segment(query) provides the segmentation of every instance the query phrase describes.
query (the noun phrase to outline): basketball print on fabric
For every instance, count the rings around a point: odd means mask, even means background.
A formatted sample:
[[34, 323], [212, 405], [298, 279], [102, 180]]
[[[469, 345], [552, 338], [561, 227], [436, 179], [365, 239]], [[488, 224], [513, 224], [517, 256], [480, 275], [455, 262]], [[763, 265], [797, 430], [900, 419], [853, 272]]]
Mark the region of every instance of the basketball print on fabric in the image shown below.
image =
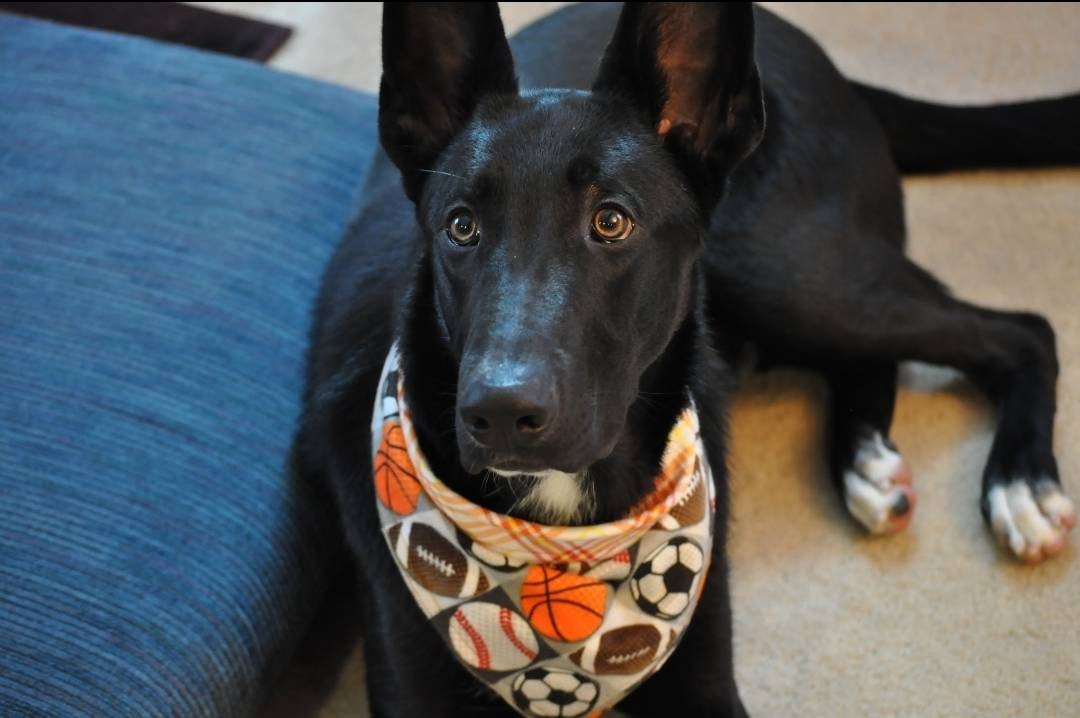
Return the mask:
[[568, 656], [572, 661], [589, 672], [598, 675], [632, 675], [643, 671], [649, 667], [660, 651], [664, 636], [657, 627], [649, 624], [642, 623], [615, 628], [593, 637], [582, 648]]
[[478, 601], [461, 605], [450, 617], [448, 631], [450, 643], [457, 656], [467, 665], [475, 669], [504, 672], [524, 668], [534, 661], [540, 650], [537, 638], [526, 620], [509, 608], [495, 603]]
[[386, 421], [383, 427], [383, 435], [373, 463], [374, 477], [377, 496], [384, 506], [398, 515], [407, 515], [415, 511], [421, 492], [421, 486], [408, 454], [401, 425], [392, 421]]
[[396, 524], [388, 529], [387, 535], [395, 555], [411, 576], [426, 589], [440, 595], [461, 598], [468, 598], [487, 591], [490, 587], [489, 581], [476, 562], [471, 560], [436, 529], [423, 522], [414, 521], [403, 524]]
[[586, 715], [595, 704], [599, 691], [597, 684], [584, 676], [564, 669], [539, 667], [524, 672], [516, 677], [511, 686], [515, 704], [530, 715], [540, 717], [575, 718]]
[[573, 642], [584, 640], [598, 629], [603, 620], [610, 588], [600, 580], [571, 573], [561, 566], [540, 564], [531, 566], [522, 583], [519, 597], [522, 609], [532, 626], [541, 634], [556, 641]]
[[640, 564], [631, 580], [630, 589], [634, 600], [642, 610], [651, 615], [667, 619], [677, 618], [689, 605], [698, 587], [705, 563], [704, 553], [698, 545], [688, 538], [679, 536], [669, 540], [654, 551]]

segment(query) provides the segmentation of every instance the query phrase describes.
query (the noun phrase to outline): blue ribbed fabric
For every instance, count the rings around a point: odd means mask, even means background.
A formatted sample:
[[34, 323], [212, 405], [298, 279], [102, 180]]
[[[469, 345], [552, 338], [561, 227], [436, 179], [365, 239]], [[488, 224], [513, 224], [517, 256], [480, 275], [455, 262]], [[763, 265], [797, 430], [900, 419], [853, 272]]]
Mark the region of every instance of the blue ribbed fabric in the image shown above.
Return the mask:
[[0, 16], [0, 716], [250, 716], [308, 621], [325, 587], [333, 547], [332, 514], [283, 470], [296, 415], [309, 313], [321, 270], [349, 216], [374, 145], [375, 101], [347, 90], [267, 70], [252, 63], [137, 39]]

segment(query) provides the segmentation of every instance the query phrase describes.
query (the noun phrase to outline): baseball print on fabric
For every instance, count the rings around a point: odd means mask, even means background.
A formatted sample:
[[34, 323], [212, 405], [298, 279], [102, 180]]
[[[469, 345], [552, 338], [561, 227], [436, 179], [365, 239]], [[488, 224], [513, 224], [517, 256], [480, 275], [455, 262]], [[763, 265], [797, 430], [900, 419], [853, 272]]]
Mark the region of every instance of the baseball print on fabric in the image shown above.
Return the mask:
[[530, 664], [538, 655], [539, 647], [535, 634], [524, 619], [510, 608], [495, 603], [483, 602], [474, 602], [463, 605], [452, 614], [449, 626], [450, 643], [458, 657], [467, 665], [480, 670], [505, 672], [522, 668]]

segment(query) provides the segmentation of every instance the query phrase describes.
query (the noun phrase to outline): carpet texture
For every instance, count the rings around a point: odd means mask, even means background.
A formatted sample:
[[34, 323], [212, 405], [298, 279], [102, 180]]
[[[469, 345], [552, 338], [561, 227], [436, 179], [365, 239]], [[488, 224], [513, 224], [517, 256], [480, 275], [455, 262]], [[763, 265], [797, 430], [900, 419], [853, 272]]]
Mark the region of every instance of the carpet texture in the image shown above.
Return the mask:
[[[738, 395], [732, 416], [734, 521], [731, 532], [738, 678], [746, 705], [757, 716], [1076, 716], [1080, 699], [1080, 573], [1075, 534], [1064, 554], [1040, 567], [1021, 566], [995, 547], [978, 511], [980, 479], [989, 450], [994, 417], [991, 406], [968, 382], [947, 371], [914, 365], [904, 367], [892, 435], [913, 467], [919, 503], [911, 526], [901, 535], [877, 540], [858, 531], [830, 490], [823, 447], [823, 386], [817, 379], [792, 373], [758, 377]], [[904, 180], [910, 255], [964, 298], [998, 308], [1021, 308], [1045, 313], [1057, 331], [1061, 370], [1055, 445], [1064, 485], [1075, 500], [1080, 493], [1080, 170], [972, 172]], [[1063, 4], [937, 5], [779, 4], [769, 6], [816, 37], [845, 74], [915, 95], [952, 103], [1030, 98], [1080, 90], [1079, 6]]]
[[[731, 545], [738, 677], [745, 702], [754, 716], [1074, 716], [1080, 711], [1080, 576], [1076, 535], [1063, 555], [1040, 567], [1019, 566], [995, 548], [978, 512], [979, 482], [991, 439], [992, 408], [968, 382], [947, 371], [911, 365], [904, 368], [892, 435], [913, 466], [920, 500], [912, 525], [902, 536], [872, 540], [857, 530], [830, 489], [823, 449], [823, 385], [810, 375], [782, 372], [756, 377], [738, 393], [732, 412], [734, 499]], [[905, 179], [911, 255], [965, 298], [999, 308], [1024, 308], [1045, 313], [1056, 327], [1061, 365], [1056, 447], [1065, 488], [1080, 497], [1080, 170], [977, 172]], [[979, 102], [1036, 97], [1080, 90], [1080, 5], [1034, 3], [978, 4], [766, 3], [819, 40], [845, 74], [939, 102]], [[378, 81], [379, 8], [307, 4], [301, 17], [281, 3], [244, 3], [243, 11], [289, 21], [299, 31], [277, 61], [295, 71], [333, 78], [354, 87], [375, 89]], [[322, 714], [326, 718], [364, 715], [361, 654], [355, 650]], [[502, 3], [509, 29], [536, 15], [537, 4]], [[231, 10], [241, 3], [202, 3]]]
[[6, 718], [100, 716], [239, 716], [252, 715], [304, 633], [339, 560], [332, 508], [286, 473], [286, 456], [295, 426], [310, 309], [322, 269], [349, 216], [375, 143], [373, 98], [268, 70], [254, 63], [138, 39], [0, 15], [0, 365], [0, 715]]

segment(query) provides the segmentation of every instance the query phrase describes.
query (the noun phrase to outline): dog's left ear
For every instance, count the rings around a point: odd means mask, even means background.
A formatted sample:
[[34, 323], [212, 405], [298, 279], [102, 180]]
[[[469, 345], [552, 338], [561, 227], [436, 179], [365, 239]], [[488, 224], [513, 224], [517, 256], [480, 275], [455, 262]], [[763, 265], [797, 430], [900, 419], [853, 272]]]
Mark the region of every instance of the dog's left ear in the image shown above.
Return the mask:
[[430, 170], [438, 156], [467, 122], [480, 99], [487, 94], [516, 93], [518, 88], [510, 50], [496, 2], [429, 3], [394, 2], [384, 4], [382, 36], [383, 71], [379, 97], [379, 130], [382, 146], [401, 171], [406, 192], [413, 201], [417, 201], [425, 176], [424, 170]]
[[613, 38], [605, 54], [593, 91], [599, 93], [614, 93], [630, 99], [643, 111], [695, 184], [704, 207], [709, 211], [722, 194], [723, 184], [737, 164], [755, 149], [764, 131], [765, 115], [761, 84], [754, 56], [754, 27], [752, 3], [644, 3], [626, 2]]

